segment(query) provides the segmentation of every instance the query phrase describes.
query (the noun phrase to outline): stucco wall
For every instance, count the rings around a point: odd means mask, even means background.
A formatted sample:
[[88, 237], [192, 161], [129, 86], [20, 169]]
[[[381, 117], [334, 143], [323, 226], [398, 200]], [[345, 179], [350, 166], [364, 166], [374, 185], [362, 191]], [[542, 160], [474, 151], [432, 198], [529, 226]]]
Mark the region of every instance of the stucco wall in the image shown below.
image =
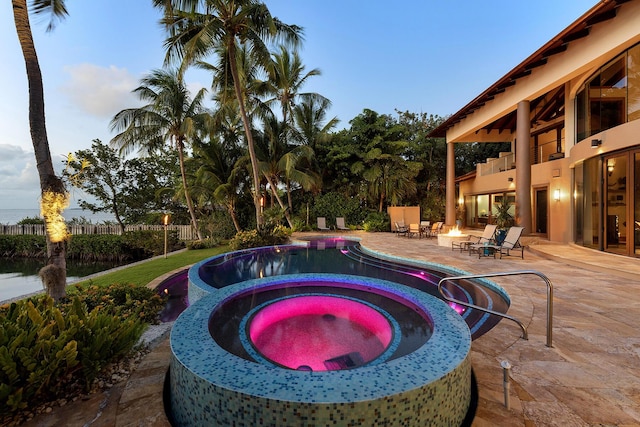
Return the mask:
[[403, 221], [406, 226], [408, 226], [411, 224], [419, 224], [421, 219], [420, 214], [420, 206], [411, 206], [409, 207], [403, 206], [401, 207], [388, 207], [387, 211], [390, 217], [391, 227], [391, 231], [396, 231], [395, 226], [395, 222], [399, 222]]

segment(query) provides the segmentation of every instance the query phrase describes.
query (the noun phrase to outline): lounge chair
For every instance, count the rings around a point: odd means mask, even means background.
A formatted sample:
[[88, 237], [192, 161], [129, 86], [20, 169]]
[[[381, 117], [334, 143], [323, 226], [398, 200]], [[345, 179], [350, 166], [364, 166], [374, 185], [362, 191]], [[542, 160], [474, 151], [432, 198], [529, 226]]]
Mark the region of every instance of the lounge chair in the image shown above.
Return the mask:
[[339, 230], [344, 230], [348, 231], [350, 230], [345, 224], [345, 218], [343, 217], [336, 217], [336, 228]]
[[398, 221], [394, 222], [395, 227], [395, 231], [399, 237], [400, 234], [401, 236], [401, 234], [406, 236], [408, 232], [409, 231], [407, 226], [405, 225], [403, 221]]
[[470, 245], [479, 244], [483, 244], [486, 242], [491, 243], [495, 243], [494, 237], [497, 227], [497, 225], [489, 224], [485, 226], [483, 233], [480, 237], [474, 236], [470, 236], [470, 239], [466, 240], [458, 241], [452, 241], [452, 250], [458, 249], [462, 252], [464, 250], [469, 250]]
[[317, 217], [317, 228], [321, 231], [329, 231], [330, 229], [326, 224], [326, 218], [324, 217]]
[[511, 251], [519, 250], [521, 253], [521, 258], [524, 259], [524, 246], [521, 245], [519, 241], [524, 227], [513, 226], [515, 227], [510, 227], [504, 240], [500, 245], [494, 244], [480, 244], [470, 245], [479, 253], [479, 259], [482, 255], [493, 254], [494, 258], [498, 252], [501, 260], [503, 255], [509, 256]]

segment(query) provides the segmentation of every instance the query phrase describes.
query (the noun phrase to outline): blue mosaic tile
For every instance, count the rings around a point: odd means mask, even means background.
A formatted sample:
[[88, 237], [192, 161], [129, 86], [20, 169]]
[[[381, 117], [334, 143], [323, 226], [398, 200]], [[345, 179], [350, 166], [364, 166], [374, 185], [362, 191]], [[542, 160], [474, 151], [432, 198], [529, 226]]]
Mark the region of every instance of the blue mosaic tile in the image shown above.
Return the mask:
[[[417, 290], [390, 282], [356, 276], [324, 274], [307, 274], [264, 278], [226, 287], [201, 297], [176, 320], [171, 335], [172, 358], [170, 372], [172, 413], [179, 425], [230, 425], [243, 426], [266, 425], [281, 426], [366, 425], [374, 426], [391, 425], [458, 425], [465, 415], [470, 401], [471, 366], [469, 359], [471, 340], [470, 331], [463, 319], [443, 301]], [[413, 353], [373, 366], [365, 366], [349, 370], [318, 372], [295, 371], [252, 362], [230, 354], [216, 344], [208, 332], [209, 318], [215, 307], [244, 290], [254, 287], [267, 287], [285, 281], [301, 283], [318, 280], [330, 280], [361, 285], [394, 293], [411, 302], [424, 311], [433, 322], [433, 334], [425, 344]]]

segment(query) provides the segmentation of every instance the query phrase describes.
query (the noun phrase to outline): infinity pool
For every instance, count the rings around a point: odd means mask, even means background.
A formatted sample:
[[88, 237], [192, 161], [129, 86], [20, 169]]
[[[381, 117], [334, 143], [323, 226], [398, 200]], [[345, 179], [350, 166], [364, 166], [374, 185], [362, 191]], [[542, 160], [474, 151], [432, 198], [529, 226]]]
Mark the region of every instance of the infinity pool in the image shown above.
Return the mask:
[[[193, 302], [215, 289], [220, 289], [233, 284], [255, 279], [282, 275], [324, 273], [353, 275], [386, 280], [414, 288], [441, 299], [437, 289], [439, 280], [447, 276], [466, 274], [465, 272], [443, 265], [432, 263], [412, 263], [408, 260], [399, 258], [385, 259], [374, 253], [366, 251], [357, 241], [338, 238], [313, 239], [302, 245], [289, 245], [272, 248], [261, 248], [229, 253], [208, 259], [194, 266], [189, 272], [189, 300]], [[456, 299], [501, 312], [507, 313], [510, 302], [507, 293], [493, 282], [487, 280], [473, 281], [446, 282], [443, 289], [446, 293]], [[485, 333], [499, 322], [500, 318], [472, 309], [450, 304], [462, 317], [468, 325], [474, 339]]]

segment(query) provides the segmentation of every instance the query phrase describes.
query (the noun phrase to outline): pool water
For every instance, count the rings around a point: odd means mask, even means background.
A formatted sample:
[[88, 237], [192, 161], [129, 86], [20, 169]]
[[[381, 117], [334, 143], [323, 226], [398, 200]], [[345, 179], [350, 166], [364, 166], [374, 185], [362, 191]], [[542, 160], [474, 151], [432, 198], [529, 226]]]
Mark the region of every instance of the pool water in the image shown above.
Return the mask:
[[[275, 247], [253, 249], [226, 254], [206, 260], [192, 268], [189, 273], [189, 280], [202, 288], [203, 294], [235, 284], [251, 280], [274, 276], [298, 274], [328, 273], [368, 277], [402, 284], [441, 298], [436, 286], [441, 278], [460, 273], [448, 267], [435, 264], [414, 265], [397, 260], [382, 259], [365, 251], [358, 242], [336, 238], [310, 240], [307, 245], [290, 245]], [[485, 281], [490, 286], [478, 286], [476, 282], [464, 281], [448, 282], [443, 286], [444, 291], [453, 298], [497, 311], [506, 313], [509, 306], [508, 296], [500, 288]], [[450, 304], [463, 318], [468, 325], [474, 339], [485, 333], [498, 323], [501, 318], [476, 310]]]

